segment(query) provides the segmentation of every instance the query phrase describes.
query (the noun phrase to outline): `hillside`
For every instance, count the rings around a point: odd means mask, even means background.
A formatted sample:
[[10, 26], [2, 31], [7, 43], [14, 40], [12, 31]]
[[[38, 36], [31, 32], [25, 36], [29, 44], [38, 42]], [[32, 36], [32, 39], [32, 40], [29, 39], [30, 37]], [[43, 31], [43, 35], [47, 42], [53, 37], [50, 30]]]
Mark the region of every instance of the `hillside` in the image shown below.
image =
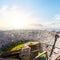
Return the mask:
[[24, 41], [28, 41], [26, 40], [31, 41], [39, 41], [43, 43], [53, 44], [52, 40], [53, 41], [54, 41], [54, 37], [56, 33], [56, 31], [42, 30], [11, 30], [9, 31], [0, 31], [0, 48], [5, 46], [6, 44], [10, 44], [14, 42]]

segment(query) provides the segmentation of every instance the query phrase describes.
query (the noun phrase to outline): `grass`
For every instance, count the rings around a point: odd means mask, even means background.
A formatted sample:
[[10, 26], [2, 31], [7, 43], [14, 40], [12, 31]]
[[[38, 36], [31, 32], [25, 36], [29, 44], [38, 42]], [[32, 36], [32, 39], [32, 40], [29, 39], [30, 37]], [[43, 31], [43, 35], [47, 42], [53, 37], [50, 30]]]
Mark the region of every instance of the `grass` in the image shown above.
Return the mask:
[[18, 50], [23, 48], [24, 46], [24, 44], [20, 42], [16, 43], [14, 43], [10, 46], [7, 45], [6, 47], [2, 48], [2, 50], [3, 52], [10, 51]]
[[11, 51], [13, 51], [18, 50], [23, 48], [25, 46], [22, 44], [20, 44], [16, 46], [11, 49]]
[[[46, 54], [44, 54], [42, 55], [40, 56], [46, 58]], [[38, 55], [39, 57], [41, 53], [38, 53]]]

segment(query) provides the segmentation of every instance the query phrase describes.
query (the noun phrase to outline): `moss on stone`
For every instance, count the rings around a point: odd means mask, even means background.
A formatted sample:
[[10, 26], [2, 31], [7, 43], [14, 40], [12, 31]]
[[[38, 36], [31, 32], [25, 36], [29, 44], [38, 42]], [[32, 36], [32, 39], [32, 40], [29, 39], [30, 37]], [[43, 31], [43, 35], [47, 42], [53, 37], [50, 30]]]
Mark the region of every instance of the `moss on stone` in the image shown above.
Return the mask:
[[22, 49], [24, 46], [24, 44], [20, 44], [16, 46], [11, 49], [11, 51]]
[[42, 54], [42, 56], [41, 53], [38, 53], [38, 57], [39, 56], [41, 55], [41, 57], [42, 57], [46, 58], [46, 54]]
[[24, 48], [24, 44], [20, 42], [19, 43], [15, 43], [10, 46], [7, 45], [6, 47], [2, 48], [3, 53], [4, 52], [9, 51], [18, 50], [22, 48], [23, 46]]

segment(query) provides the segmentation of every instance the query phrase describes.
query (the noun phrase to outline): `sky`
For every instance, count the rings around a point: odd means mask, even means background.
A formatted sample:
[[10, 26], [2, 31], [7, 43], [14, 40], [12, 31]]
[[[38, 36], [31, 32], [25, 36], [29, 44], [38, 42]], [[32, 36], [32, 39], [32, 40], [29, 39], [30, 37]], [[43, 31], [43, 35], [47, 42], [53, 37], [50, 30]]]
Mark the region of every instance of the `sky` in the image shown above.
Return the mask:
[[0, 0], [0, 29], [4, 29], [2, 30], [7, 29], [32, 29], [36, 28], [37, 29], [41, 27], [42, 27], [46, 28], [44, 27], [51, 28], [60, 28], [60, 0]]

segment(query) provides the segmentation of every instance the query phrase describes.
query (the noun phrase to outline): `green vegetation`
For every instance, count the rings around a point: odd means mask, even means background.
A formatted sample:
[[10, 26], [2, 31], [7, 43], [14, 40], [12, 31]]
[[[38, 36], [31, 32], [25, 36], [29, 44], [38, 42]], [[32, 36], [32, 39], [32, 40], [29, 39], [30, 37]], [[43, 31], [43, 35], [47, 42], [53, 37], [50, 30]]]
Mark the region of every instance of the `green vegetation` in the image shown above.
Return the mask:
[[23, 44], [20, 44], [16, 46], [11, 49], [11, 51], [22, 49], [24, 46]]
[[37, 44], [31, 43], [30, 42], [28, 46], [34, 46], [38, 44], [39, 46], [39, 41]]
[[46, 54], [42, 54], [42, 56], [41, 53], [38, 53], [38, 57], [39, 56], [41, 55], [41, 57], [42, 57], [46, 58]]
[[3, 52], [10, 51], [18, 50], [23, 48], [24, 47], [24, 43], [18, 42], [19, 43], [14, 43], [10, 46], [7, 45], [6, 47], [2, 48], [2, 50]]

